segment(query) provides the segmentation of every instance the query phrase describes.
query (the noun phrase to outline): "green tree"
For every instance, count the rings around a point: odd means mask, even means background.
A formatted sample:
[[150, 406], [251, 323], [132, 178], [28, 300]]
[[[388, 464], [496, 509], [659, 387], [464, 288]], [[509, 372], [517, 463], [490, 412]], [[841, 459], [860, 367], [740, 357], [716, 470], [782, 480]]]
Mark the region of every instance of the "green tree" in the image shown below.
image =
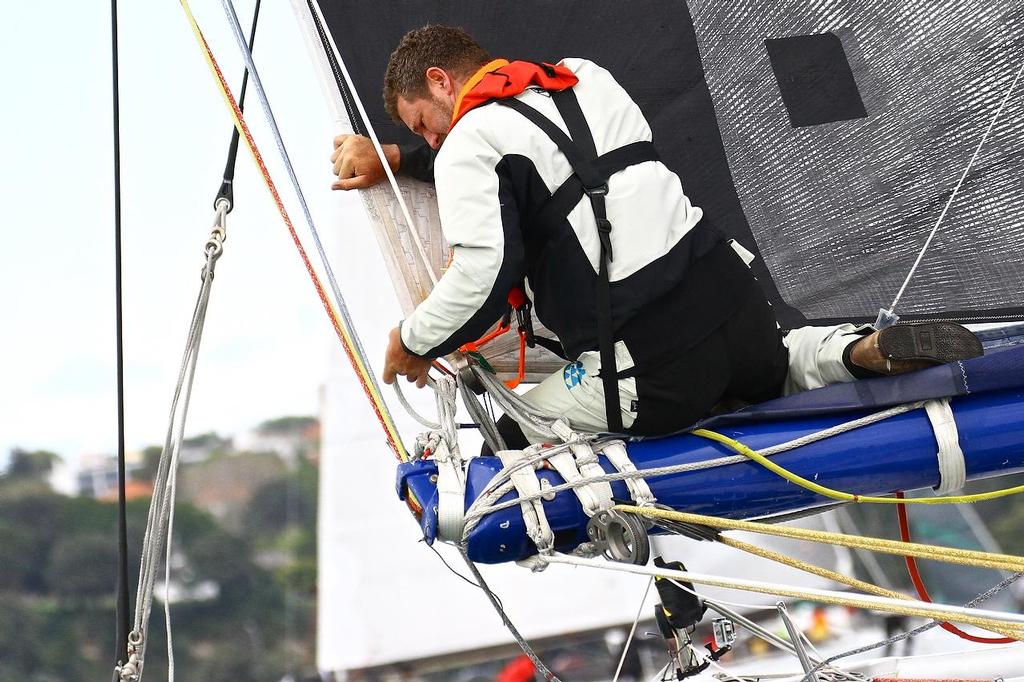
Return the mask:
[[141, 467], [133, 472], [133, 479], [143, 481], [154, 481], [157, 474], [160, 458], [163, 450], [161, 446], [148, 446], [142, 450], [142, 457], [143, 463]]
[[109, 596], [113, 588], [116, 551], [114, 537], [111, 533], [106, 535], [74, 535], [60, 539], [54, 546], [50, 556], [47, 571], [48, 582], [54, 595], [60, 598], [73, 600], [92, 599]]
[[301, 432], [317, 424], [318, 420], [314, 417], [306, 416], [287, 416], [264, 421], [256, 428], [260, 433], [267, 434], [280, 434]]
[[62, 459], [55, 453], [43, 450], [29, 451], [16, 448], [11, 451], [9, 464], [5, 476], [15, 479], [36, 479], [43, 480], [53, 471], [54, 465]]

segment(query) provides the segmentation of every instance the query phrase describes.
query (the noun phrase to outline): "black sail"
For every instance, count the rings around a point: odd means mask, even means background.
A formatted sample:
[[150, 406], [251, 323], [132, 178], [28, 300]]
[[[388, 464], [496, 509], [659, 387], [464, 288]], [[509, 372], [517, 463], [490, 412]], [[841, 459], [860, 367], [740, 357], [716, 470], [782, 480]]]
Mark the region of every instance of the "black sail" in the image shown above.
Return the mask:
[[[411, 134], [394, 126], [382, 110], [381, 80], [389, 53], [407, 30], [432, 22], [464, 26], [495, 56], [546, 61], [585, 56], [608, 69], [637, 101], [651, 124], [660, 156], [681, 177], [685, 191], [717, 228], [758, 255], [753, 267], [784, 328], [840, 320], [873, 320], [878, 309], [890, 304], [1024, 59], [1024, 1], [908, 2], [861, 0], [807, 3], [800, 0], [582, 1], [561, 2], [393, 1], [384, 2], [321, 0], [320, 7], [376, 130], [385, 141], [406, 141]], [[986, 321], [1024, 319], [1024, 86], [1022, 82], [1008, 101], [897, 311], [906, 319], [926, 317]]]

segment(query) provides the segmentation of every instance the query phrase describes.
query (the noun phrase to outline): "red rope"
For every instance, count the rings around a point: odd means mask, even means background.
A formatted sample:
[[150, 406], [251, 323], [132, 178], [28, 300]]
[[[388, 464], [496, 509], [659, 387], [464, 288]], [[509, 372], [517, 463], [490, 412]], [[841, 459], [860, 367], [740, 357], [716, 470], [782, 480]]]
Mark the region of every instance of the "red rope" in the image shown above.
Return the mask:
[[[973, 635], [948, 622], [943, 622], [939, 625], [945, 630], [965, 640], [977, 643], [992, 644], [1007, 644], [1016, 642], [1016, 639], [1008, 637], [986, 637]], [[925, 602], [932, 603], [932, 600], [920, 574], [915, 557], [909, 556], [904, 556], [905, 561], [909, 574], [919, 598]], [[905, 542], [912, 542], [911, 537], [907, 512], [905, 503], [896, 504], [901, 540]], [[903, 491], [896, 491], [896, 498], [904, 499]]]
[[209, 57], [224, 91], [238, 120], [261, 173], [307, 271], [314, 287], [349, 360], [374, 411], [385, 432], [390, 446], [397, 456], [402, 450], [387, 426], [387, 422], [378, 405], [367, 381], [361, 372], [353, 351], [347, 342], [339, 321], [332, 307], [326, 292], [300, 240], [293, 224], [246, 123], [241, 110], [231, 92], [219, 66], [206, 40], [202, 37], [203, 46]]
[[[288, 213], [251, 134], [240, 109], [204, 36], [198, 33], [204, 49], [213, 67], [225, 95], [236, 117], [261, 173], [300, 256], [316, 291], [347, 356], [357, 376], [386, 435], [388, 444], [399, 459], [403, 459], [404, 448], [397, 435], [390, 430], [388, 422], [376, 401], [367, 379], [363, 376], [353, 350], [348, 344], [339, 320], [332, 307], [326, 292], [300, 240]], [[407, 498], [407, 504], [418, 518], [422, 513], [422, 507], [411, 493]]]

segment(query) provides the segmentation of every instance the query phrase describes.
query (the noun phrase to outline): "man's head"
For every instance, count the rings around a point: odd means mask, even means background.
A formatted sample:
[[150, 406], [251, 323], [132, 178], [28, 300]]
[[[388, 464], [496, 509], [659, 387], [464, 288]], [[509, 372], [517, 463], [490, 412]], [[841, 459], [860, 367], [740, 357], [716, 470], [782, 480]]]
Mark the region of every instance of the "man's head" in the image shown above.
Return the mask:
[[388, 113], [396, 122], [404, 124], [427, 141], [435, 149], [439, 148], [449, 130], [455, 102], [464, 83], [482, 66], [492, 60], [490, 55], [462, 29], [439, 25], [429, 25], [408, 32], [390, 56], [385, 75], [384, 93], [385, 107]]

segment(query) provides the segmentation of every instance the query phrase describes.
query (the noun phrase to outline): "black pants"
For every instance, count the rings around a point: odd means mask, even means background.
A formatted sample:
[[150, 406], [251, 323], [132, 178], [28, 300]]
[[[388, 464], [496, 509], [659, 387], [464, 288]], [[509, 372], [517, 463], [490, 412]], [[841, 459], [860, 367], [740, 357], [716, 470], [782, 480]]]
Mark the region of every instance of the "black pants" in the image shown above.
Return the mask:
[[[788, 354], [770, 306], [755, 284], [738, 308], [726, 320], [689, 347], [667, 355], [659, 362], [640, 362], [636, 370], [629, 370], [628, 376], [635, 376], [638, 398], [637, 417], [627, 432], [634, 435], [661, 436], [681, 431], [720, 408], [726, 409], [779, 397], [788, 371]], [[509, 448], [520, 449], [529, 445], [519, 426], [506, 415], [498, 420], [498, 429]]]

